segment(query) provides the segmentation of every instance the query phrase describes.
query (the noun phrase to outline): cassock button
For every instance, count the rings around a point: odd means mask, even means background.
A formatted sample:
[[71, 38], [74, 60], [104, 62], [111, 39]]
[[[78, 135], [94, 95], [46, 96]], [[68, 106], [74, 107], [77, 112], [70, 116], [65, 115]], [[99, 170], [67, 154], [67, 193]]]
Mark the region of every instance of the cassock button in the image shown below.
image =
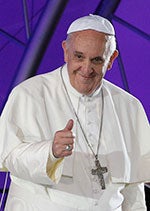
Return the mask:
[[91, 109], [89, 109], [88, 108], [87, 113], [90, 113], [91, 111]]
[[94, 189], [93, 191], [95, 195], [96, 194], [98, 193], [98, 189]]
[[94, 206], [98, 206], [98, 202], [96, 200], [94, 203]]
[[90, 102], [91, 100], [91, 98], [87, 98], [87, 101]]
[[92, 123], [90, 121], [86, 124], [91, 125]]

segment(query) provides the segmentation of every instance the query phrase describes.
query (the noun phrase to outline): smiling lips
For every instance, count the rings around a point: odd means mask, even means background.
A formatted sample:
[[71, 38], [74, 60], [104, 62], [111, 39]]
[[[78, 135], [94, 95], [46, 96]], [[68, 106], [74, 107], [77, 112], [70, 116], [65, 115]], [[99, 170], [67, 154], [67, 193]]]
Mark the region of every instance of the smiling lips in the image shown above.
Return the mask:
[[90, 79], [95, 77], [95, 74], [86, 75], [78, 74], [85, 79]]

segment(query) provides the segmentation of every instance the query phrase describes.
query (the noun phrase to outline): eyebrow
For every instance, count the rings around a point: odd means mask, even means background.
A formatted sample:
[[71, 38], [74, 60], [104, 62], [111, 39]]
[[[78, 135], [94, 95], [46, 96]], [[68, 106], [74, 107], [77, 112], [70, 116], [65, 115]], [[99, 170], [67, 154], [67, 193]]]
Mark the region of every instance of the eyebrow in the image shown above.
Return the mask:
[[83, 53], [78, 51], [74, 51], [74, 54], [82, 54], [83, 56]]
[[102, 56], [97, 56], [93, 58], [90, 59], [92, 60], [97, 59], [104, 60]]
[[[96, 58], [103, 59], [103, 57], [101, 56], [96, 56], [91, 58], [92, 60]], [[73, 52], [76, 54], [83, 54], [81, 55], [85, 54], [83, 52], [75, 51]]]
[[[96, 59], [98, 59], [102, 61], [103, 63], [104, 59], [102, 56], [96, 56], [92, 58], [89, 59], [92, 61]], [[74, 51], [74, 54], [84, 55], [84, 53], [79, 51]]]

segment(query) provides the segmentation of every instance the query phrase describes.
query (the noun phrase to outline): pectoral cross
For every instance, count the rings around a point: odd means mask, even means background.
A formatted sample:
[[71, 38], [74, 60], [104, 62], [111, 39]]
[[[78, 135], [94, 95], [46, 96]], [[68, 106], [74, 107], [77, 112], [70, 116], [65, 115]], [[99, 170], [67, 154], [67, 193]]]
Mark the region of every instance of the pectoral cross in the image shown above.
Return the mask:
[[103, 174], [107, 172], [107, 170], [108, 172], [107, 167], [103, 167], [99, 164], [101, 163], [99, 161], [96, 157], [95, 164], [97, 168], [96, 169], [92, 169], [91, 171], [92, 175], [97, 175], [99, 179], [100, 183], [102, 189], [105, 189], [105, 183]]

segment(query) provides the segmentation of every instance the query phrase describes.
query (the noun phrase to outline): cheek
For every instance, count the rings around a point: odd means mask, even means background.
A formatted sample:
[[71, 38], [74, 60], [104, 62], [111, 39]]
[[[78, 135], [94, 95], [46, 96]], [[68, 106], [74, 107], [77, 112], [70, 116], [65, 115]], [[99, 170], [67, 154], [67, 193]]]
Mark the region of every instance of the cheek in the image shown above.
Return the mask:
[[103, 69], [104, 65], [99, 66], [94, 68], [96, 73], [98, 73], [96, 74], [100, 76], [103, 75]]
[[72, 59], [69, 59], [68, 62], [68, 67], [71, 72], [73, 72], [77, 70], [81, 67], [81, 64]]

